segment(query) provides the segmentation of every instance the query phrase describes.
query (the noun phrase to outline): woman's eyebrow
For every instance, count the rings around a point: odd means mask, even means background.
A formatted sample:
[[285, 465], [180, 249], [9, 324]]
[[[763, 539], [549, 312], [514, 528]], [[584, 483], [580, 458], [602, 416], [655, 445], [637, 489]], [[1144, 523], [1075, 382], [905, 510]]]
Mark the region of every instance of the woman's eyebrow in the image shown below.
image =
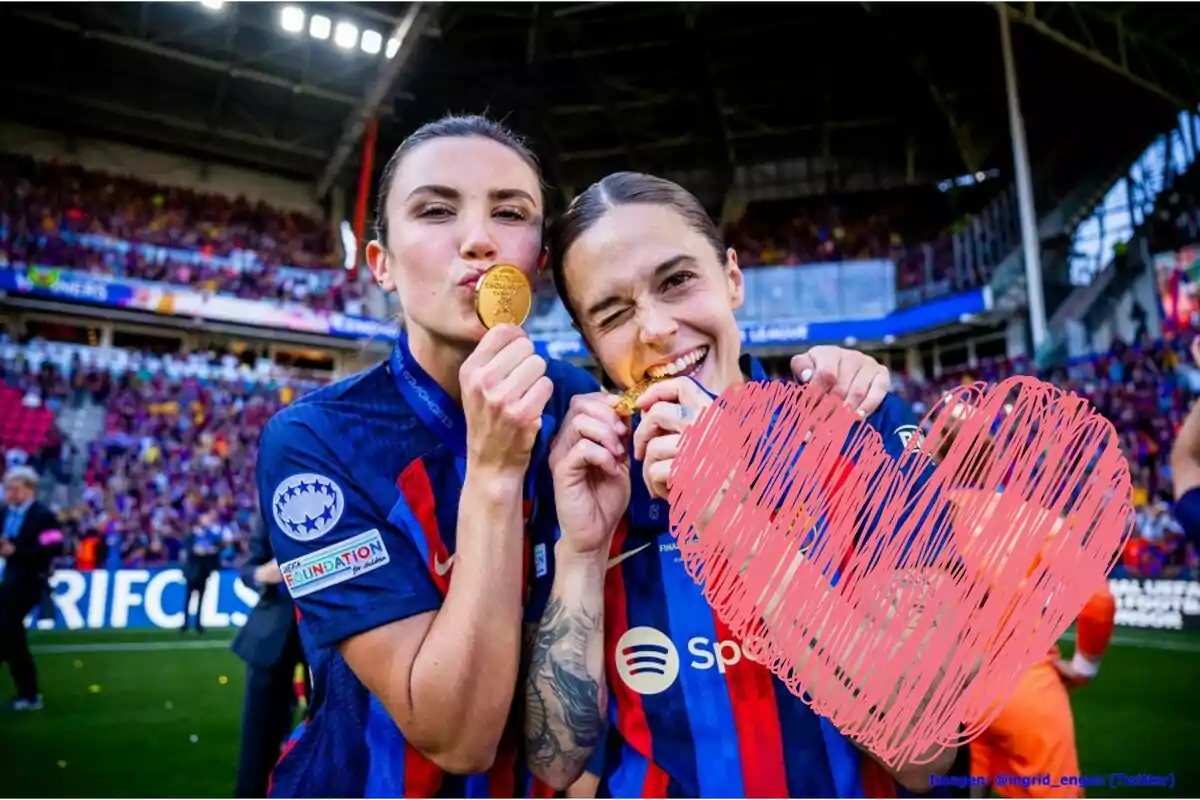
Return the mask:
[[[431, 194], [450, 201], [456, 201], [462, 199], [462, 192], [452, 187], [435, 184], [429, 184], [417, 187], [409, 195], [408, 199], [424, 194]], [[534, 197], [527, 191], [517, 188], [495, 188], [488, 191], [489, 199], [493, 201], [501, 201], [517, 199], [522, 199], [536, 205]]]

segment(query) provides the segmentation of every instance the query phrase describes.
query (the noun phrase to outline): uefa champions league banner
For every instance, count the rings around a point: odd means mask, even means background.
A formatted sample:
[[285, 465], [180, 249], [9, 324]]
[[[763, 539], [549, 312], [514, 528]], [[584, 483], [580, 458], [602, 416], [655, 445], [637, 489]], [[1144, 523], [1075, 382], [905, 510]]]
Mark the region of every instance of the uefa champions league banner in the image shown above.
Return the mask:
[[[185, 582], [180, 568], [164, 568], [78, 571], [74, 570], [57, 570], [50, 580], [54, 604], [54, 619], [40, 619], [38, 608], [25, 623], [40, 630], [173, 629], [183, 627]], [[199, 613], [201, 626], [216, 629], [242, 626], [258, 599], [258, 593], [241, 582], [238, 571], [222, 570], [211, 575], [207, 584], [203, 602], [197, 610], [196, 598], [192, 599], [191, 614]]]

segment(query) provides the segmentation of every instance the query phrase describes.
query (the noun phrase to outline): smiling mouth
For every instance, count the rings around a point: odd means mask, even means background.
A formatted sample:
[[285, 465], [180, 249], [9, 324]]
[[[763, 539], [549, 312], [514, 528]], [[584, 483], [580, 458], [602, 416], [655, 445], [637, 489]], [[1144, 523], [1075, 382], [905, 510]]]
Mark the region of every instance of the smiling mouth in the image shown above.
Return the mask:
[[645, 373], [645, 379], [658, 380], [671, 377], [681, 377], [693, 374], [698, 370], [704, 362], [709, 352], [709, 346], [701, 346], [667, 364], [662, 364], [651, 367]]

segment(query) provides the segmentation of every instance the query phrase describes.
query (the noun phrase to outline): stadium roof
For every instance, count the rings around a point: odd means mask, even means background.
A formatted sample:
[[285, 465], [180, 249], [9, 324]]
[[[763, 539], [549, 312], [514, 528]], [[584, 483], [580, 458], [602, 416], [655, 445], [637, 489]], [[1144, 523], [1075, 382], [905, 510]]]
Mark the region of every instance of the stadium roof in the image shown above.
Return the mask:
[[[0, 5], [0, 49], [6, 116], [83, 135], [100, 135], [311, 180], [315, 188], [352, 179], [360, 154], [363, 123], [378, 101], [380, 164], [406, 133], [446, 111], [489, 111], [534, 136], [553, 185], [581, 187], [613, 169], [709, 169], [728, 177], [732, 166], [799, 156], [863, 159], [932, 180], [994, 167], [1009, 173], [1008, 119], [997, 4], [505, 3], [328, 3], [295, 1], [304, 16], [286, 21], [283, 3], [13, 3]], [[1193, 56], [1197, 17], [1178, 4], [1009, 4], [1022, 103], [1033, 160], [1110, 157], [1141, 145], [1182, 107], [1200, 101], [1200, 57]]]

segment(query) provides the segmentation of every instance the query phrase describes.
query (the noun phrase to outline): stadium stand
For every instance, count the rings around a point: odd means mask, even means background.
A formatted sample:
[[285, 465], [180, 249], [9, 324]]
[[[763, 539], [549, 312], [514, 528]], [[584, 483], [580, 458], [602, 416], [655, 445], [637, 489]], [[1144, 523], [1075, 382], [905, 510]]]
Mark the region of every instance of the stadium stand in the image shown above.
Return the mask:
[[919, 288], [928, 283], [944, 283], [957, 290], [972, 288], [986, 281], [992, 268], [1005, 256], [1019, 235], [1014, 193], [1010, 189], [996, 193], [994, 183], [981, 183], [973, 177], [969, 187], [926, 187], [821, 199], [820, 203], [788, 201], [774, 201], [751, 204], [737, 221], [726, 226], [726, 239], [738, 252], [743, 266], [798, 265], [852, 260], [891, 259], [897, 264], [897, 285], [900, 290]]
[[18, 156], [0, 156], [0, 265], [64, 267], [95, 274], [187, 286], [246, 299], [299, 302], [313, 309], [362, 314], [363, 288], [347, 280], [331, 227], [302, 214], [281, 212], [259, 203], [154, 184]]

